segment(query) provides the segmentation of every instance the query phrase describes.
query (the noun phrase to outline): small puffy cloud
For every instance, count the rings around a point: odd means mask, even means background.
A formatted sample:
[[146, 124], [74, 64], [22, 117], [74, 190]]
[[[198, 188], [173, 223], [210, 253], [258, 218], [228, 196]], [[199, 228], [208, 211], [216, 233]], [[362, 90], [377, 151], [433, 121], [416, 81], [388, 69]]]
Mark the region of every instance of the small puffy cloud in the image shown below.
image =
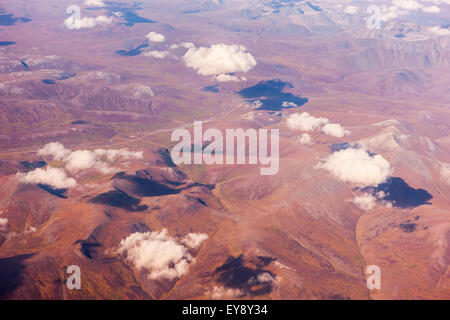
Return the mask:
[[429, 6], [431, 7], [426, 7], [422, 8], [423, 11], [427, 13], [439, 13], [441, 11], [439, 7], [435, 6]]
[[244, 46], [237, 45], [215, 44], [210, 47], [190, 48], [183, 57], [186, 66], [195, 69], [198, 74], [205, 76], [216, 76], [226, 75], [220, 79], [232, 79], [225, 76], [237, 72], [247, 72], [256, 66], [257, 62]]
[[304, 133], [301, 135], [299, 140], [302, 145], [310, 145], [312, 142], [312, 138], [309, 134], [305, 133]]
[[54, 188], [59, 189], [64, 189], [74, 187], [77, 185], [75, 179], [68, 177], [66, 173], [63, 169], [50, 167], [44, 168], [39, 168], [24, 174], [25, 173], [18, 173], [19, 179], [20, 177], [20, 182], [27, 184], [41, 184], [48, 185]]
[[356, 205], [362, 210], [367, 211], [372, 210], [375, 206], [377, 199], [377, 198], [370, 194], [365, 193], [365, 194], [356, 197], [351, 201]]
[[363, 149], [355, 149], [352, 148], [335, 152], [322, 162], [318, 164], [318, 168], [324, 169], [331, 173], [333, 177], [343, 182], [348, 182], [361, 187], [376, 186], [386, 181], [387, 178], [391, 176], [393, 169], [388, 161], [380, 155], [372, 156]]
[[240, 289], [225, 288], [216, 286], [209, 290], [208, 289], [208, 294], [211, 298], [213, 300], [225, 300], [236, 299], [245, 295], [244, 294]]
[[320, 117], [318, 118], [311, 115], [307, 112], [300, 113], [291, 114], [287, 119], [287, 126], [292, 130], [299, 130], [308, 132], [315, 131], [322, 128], [322, 132], [328, 135], [341, 138], [351, 133], [349, 131], [344, 129], [340, 124], [334, 123], [329, 123], [329, 119]]
[[[265, 273], [260, 273], [256, 278], [256, 282], [261, 283], [268, 283], [277, 284], [278, 282], [278, 280], [269, 273], [267, 272], [263, 272]], [[250, 281], [252, 281], [251, 279]]]
[[177, 44], [172, 44], [170, 47], [170, 49], [177, 49], [182, 48], [189, 49], [194, 48], [196, 47], [194, 43], [190, 42], [185, 42]]
[[287, 119], [287, 125], [290, 129], [295, 130], [299, 130], [308, 132], [316, 130], [320, 128], [329, 122], [329, 119], [325, 118], [317, 118], [313, 116], [306, 112], [300, 113], [291, 114]]
[[38, 155], [43, 156], [52, 156], [54, 160], [59, 161], [63, 160], [65, 158], [70, 154], [70, 150], [66, 149], [63, 144], [62, 144], [58, 142], [54, 142], [46, 144], [43, 148], [42, 148], [38, 151]]
[[104, 0], [85, 0], [84, 4], [90, 7], [104, 7], [105, 5], [106, 4], [102, 1]]
[[[148, 271], [149, 273], [148, 277], [153, 280], [160, 279], [167, 279], [172, 280], [181, 277], [187, 273], [189, 266], [194, 260], [187, 247], [181, 244], [174, 238], [169, 235], [167, 229], [164, 229], [160, 232], [135, 233], [122, 240], [119, 245], [117, 252], [125, 257], [125, 259], [133, 264], [136, 269]], [[190, 244], [198, 246], [203, 240], [198, 236], [191, 236], [184, 238], [189, 240]]]
[[392, 2], [394, 6], [406, 10], [415, 10], [419, 9], [423, 7], [423, 5], [418, 2], [414, 0], [393, 0]]
[[190, 42], [184, 42], [179, 45], [182, 47], [188, 49], [194, 48], [196, 47], [194, 43]]
[[149, 52], [144, 52], [143, 55], [149, 57], [160, 59], [163, 59], [170, 55], [170, 52], [166, 51], [147, 51]]
[[442, 28], [438, 26], [437, 26], [427, 29], [431, 32], [437, 35], [442, 36], [446, 36], [450, 35], [450, 30], [445, 28]]
[[93, 28], [99, 25], [101, 26], [105, 26], [110, 24], [113, 22], [113, 18], [101, 15], [102, 16], [92, 17], [84, 17], [79, 20], [77, 20], [73, 17], [72, 16], [63, 21], [65, 22], [64, 23], [68, 28], [73, 29], [73, 28], [78, 29], [86, 29]]
[[246, 81], [246, 79], [244, 77], [240, 78], [238, 76], [226, 74], [222, 74], [218, 75], [214, 78], [219, 82], [229, 82], [233, 81], [237, 82], [242, 81]]
[[6, 231], [6, 230], [8, 223], [8, 219], [6, 218], [0, 218], [0, 231]]
[[324, 125], [322, 129], [322, 131], [326, 134], [334, 137], [341, 138], [345, 136], [350, 134], [350, 131], [344, 129], [340, 124], [333, 123], [329, 123], [325, 125]]
[[70, 171], [75, 172], [88, 169], [95, 167], [97, 163], [97, 159], [96, 154], [92, 152], [87, 150], [77, 150], [70, 153], [70, 155], [63, 160], [66, 162], [66, 169]]
[[344, 10], [344, 12], [348, 14], [352, 14], [352, 15], [357, 13], [359, 11], [359, 7], [351, 5], [349, 6], [347, 6]]
[[282, 103], [282, 107], [287, 108], [295, 108], [299, 106], [296, 103], [292, 102], [285, 101]]
[[154, 32], [150, 32], [145, 36], [149, 41], [154, 42], [165, 42], [165, 40], [166, 40], [164, 35], [159, 33]]
[[189, 247], [194, 249], [199, 247], [207, 238], [208, 240], [208, 235], [206, 234], [192, 233], [187, 234], [182, 241], [185, 244]]

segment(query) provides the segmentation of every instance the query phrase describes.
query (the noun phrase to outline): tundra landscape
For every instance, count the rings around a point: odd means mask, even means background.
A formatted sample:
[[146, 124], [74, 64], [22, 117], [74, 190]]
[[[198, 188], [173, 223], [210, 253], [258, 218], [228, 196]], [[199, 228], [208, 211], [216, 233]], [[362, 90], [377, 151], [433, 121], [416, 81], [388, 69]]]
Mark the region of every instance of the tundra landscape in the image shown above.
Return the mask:
[[[154, 300], [347, 300], [450, 299], [450, 0], [144, 0], [140, 2], [95, 0], [5, 0], [0, 3], [0, 299], [77, 300], [97, 299]], [[81, 272], [81, 282], [69, 285], [70, 269]]]

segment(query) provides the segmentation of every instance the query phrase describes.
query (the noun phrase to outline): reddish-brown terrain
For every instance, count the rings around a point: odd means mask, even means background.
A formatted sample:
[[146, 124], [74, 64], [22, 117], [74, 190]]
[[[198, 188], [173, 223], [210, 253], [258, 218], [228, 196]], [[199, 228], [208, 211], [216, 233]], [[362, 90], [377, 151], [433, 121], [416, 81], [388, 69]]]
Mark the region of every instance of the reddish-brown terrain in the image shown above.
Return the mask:
[[[0, 8], [0, 41], [16, 42], [0, 48], [0, 299], [450, 299], [450, 36], [429, 32], [430, 24], [407, 20], [407, 16], [385, 22], [380, 30], [368, 30], [363, 19], [365, 14], [349, 15], [325, 1], [317, 1], [323, 12], [303, 2], [268, 13], [259, 7], [263, 1], [174, 1], [143, 1], [141, 9], [131, 10], [131, 2], [90, 9], [81, 1], [5, 1]], [[203, 128], [280, 129], [280, 163], [277, 175], [261, 176], [259, 165], [175, 165], [171, 158], [171, 133], [180, 127], [193, 131], [193, 121], [203, 121]], [[189, 48], [180, 45], [187, 42], [206, 49], [215, 44], [243, 45], [257, 62], [248, 69], [204, 74], [187, 64], [185, 56]], [[363, 149], [388, 161], [391, 171], [380, 183], [353, 183], [361, 177], [346, 180], [324, 165], [335, 153]], [[259, 108], [240, 91], [277, 79], [286, 84], [280, 96], [309, 99], [304, 105], [292, 108], [271, 109]], [[154, 22], [128, 25], [116, 15], [112, 23], [73, 31], [64, 24], [67, 6], [80, 5], [82, 16], [113, 15], [114, 11], [135, 14]], [[339, 137], [324, 133], [324, 128], [308, 131], [288, 125], [293, 114], [305, 112], [339, 124], [349, 132]], [[368, 290], [365, 269], [372, 264], [381, 267], [381, 289]], [[156, 260], [182, 249], [184, 258], [167, 262], [164, 271], [177, 273], [176, 277], [157, 275]], [[67, 266], [78, 265], [81, 271], [81, 290], [67, 289]], [[49, 142], [65, 146], [60, 157], [42, 151]], [[365, 195], [373, 197], [370, 209], [357, 204], [355, 198]], [[117, 51], [137, 48], [144, 43], [149, 44], [137, 55], [120, 55]], [[439, 21], [449, 20], [450, 5], [442, 4]], [[149, 31], [165, 35], [164, 43], [145, 38]], [[149, 237], [134, 247], [127, 242], [132, 235]], [[246, 81], [220, 82], [220, 76], [245, 77]], [[80, 154], [92, 161], [84, 167], [74, 160]], [[204, 238], [196, 245], [188, 245], [189, 234]], [[153, 51], [171, 53], [161, 59], [145, 54]], [[153, 249], [158, 236], [167, 249]], [[299, 142], [303, 132], [310, 135], [310, 144]], [[107, 150], [119, 150], [124, 154], [108, 157]], [[56, 177], [65, 183], [51, 185]], [[262, 94], [258, 100], [268, 99], [269, 94]]]

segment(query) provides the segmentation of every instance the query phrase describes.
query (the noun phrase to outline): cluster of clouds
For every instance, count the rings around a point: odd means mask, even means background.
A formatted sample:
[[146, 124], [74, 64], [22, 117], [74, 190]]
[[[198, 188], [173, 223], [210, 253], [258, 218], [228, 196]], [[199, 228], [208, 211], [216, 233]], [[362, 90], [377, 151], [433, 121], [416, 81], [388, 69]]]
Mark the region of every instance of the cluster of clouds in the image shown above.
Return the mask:
[[421, 10], [426, 13], [440, 13], [440, 8], [433, 4], [440, 4], [444, 3], [446, 4], [450, 4], [450, 1], [446, 0], [426, 0], [422, 1], [430, 4], [422, 4], [421, 2], [414, 0], [392, 0], [392, 4], [389, 6], [382, 6], [382, 15], [381, 20], [386, 21], [397, 18], [401, 16], [406, 15], [413, 11]]
[[103, 0], [85, 0], [84, 4], [87, 6], [92, 7], [104, 7], [105, 5], [105, 4]]
[[[157, 59], [164, 59], [170, 56], [171, 56], [171, 52], [169, 50], [175, 50], [181, 48], [189, 49], [194, 48], [195, 48], [195, 44], [190, 42], [184, 42], [180, 43], [176, 43], [169, 46], [168, 44], [167, 49], [167, 50], [160, 50], [162, 51], [155, 50], [147, 51], [143, 53], [143, 57], [144, 56]], [[163, 34], [152, 31], [148, 33], [145, 37], [149, 42], [158, 43], [162, 43], [166, 42], [166, 38]]]
[[134, 233], [121, 241], [117, 250], [118, 254], [124, 256], [127, 261], [131, 262], [137, 270], [144, 270], [148, 272], [148, 278], [153, 280], [162, 279], [167, 279], [171, 280], [182, 277], [188, 272], [189, 265], [195, 261], [189, 250], [198, 248], [209, 236], [205, 234], [190, 233], [182, 239], [177, 239], [170, 236], [167, 229], [164, 229], [160, 232], [156, 232]]
[[[391, 4], [380, 6], [381, 12], [382, 13], [381, 20], [386, 21], [397, 18], [401, 16], [406, 15], [413, 11], [420, 10], [426, 13], [438, 13], [442, 10], [437, 5], [444, 4], [450, 5], [450, 0], [425, 0], [421, 1], [411, 0], [391, 0]], [[352, 15], [357, 13], [360, 11], [360, 7], [352, 5], [348, 5], [344, 10], [344, 13]]]
[[393, 169], [388, 161], [382, 155], [370, 155], [366, 150], [350, 148], [348, 149], [339, 151], [333, 153], [319, 164], [318, 165], [319, 168], [324, 169], [331, 173], [337, 180], [350, 183], [360, 187], [376, 186], [386, 181], [393, 173]]
[[450, 30], [448, 29], [437, 26], [433, 27], [430, 27], [428, 30], [433, 33], [439, 36], [446, 36], [450, 35]]
[[[181, 58], [187, 67], [192, 68], [200, 75], [205, 76], [210, 76], [219, 82], [244, 81], [248, 79], [236, 75], [235, 73], [246, 73], [256, 66], [257, 62], [251, 53], [247, 52], [247, 47], [240, 45], [214, 44], [209, 47], [197, 47], [193, 42], [181, 42], [168, 45], [165, 50], [154, 50], [146, 51], [141, 55], [156, 59], [164, 59], [168, 57], [178, 58], [169, 50], [188, 49]], [[149, 42], [158, 43], [162, 43], [166, 42], [166, 37], [162, 34], [153, 31], [148, 33], [145, 37]]]
[[[315, 117], [311, 115], [307, 112], [301, 113], [294, 113], [287, 117], [287, 126], [292, 130], [300, 131], [311, 132], [319, 130], [326, 134], [334, 137], [341, 138], [350, 134], [350, 131], [343, 128], [340, 124], [334, 123], [330, 123], [329, 119], [321, 117]], [[309, 138], [305, 135], [305, 142]]]
[[[75, 11], [75, 14], [64, 20], [65, 26], [70, 29], [89, 29], [93, 28], [97, 26], [106, 26], [110, 24], [114, 21], [113, 17], [109, 17], [104, 15], [93, 17], [80, 17], [81, 13], [78, 8], [78, 12]], [[87, 7], [105, 7], [106, 5], [103, 0], [85, 0], [84, 3]], [[74, 13], [73, 11], [69, 13]]]
[[365, 193], [361, 195], [356, 197], [352, 200], [350, 201], [352, 202], [362, 210], [367, 211], [371, 210], [375, 207], [376, 203], [378, 203], [387, 208], [389, 208], [393, 207], [393, 203], [389, 201], [385, 200], [385, 199], [387, 195], [382, 191], [380, 191], [375, 194]]
[[240, 78], [233, 74], [238, 72], [245, 73], [249, 71], [256, 66], [257, 62], [251, 53], [247, 52], [246, 47], [239, 45], [229, 45], [221, 43], [212, 45], [209, 47], [193, 47], [188, 50], [183, 57], [183, 59], [187, 67], [192, 68], [200, 75], [207, 76], [211, 76], [221, 82], [247, 80], [244, 78]]
[[100, 15], [101, 16], [93, 17], [84, 17], [80, 19], [76, 19], [75, 17], [71, 16], [68, 18], [64, 20], [64, 24], [70, 29], [88, 29], [93, 28], [97, 26], [106, 26], [112, 23], [114, 19], [111, 17]]
[[[350, 148], [333, 153], [319, 163], [317, 167], [328, 171], [334, 178], [340, 181], [352, 184], [360, 188], [364, 188], [373, 187], [385, 182], [392, 174], [394, 170], [390, 163], [382, 155], [372, 155], [365, 150], [361, 149]], [[351, 201], [362, 210], [367, 211], [373, 209], [378, 202], [387, 207], [392, 207], [392, 203], [384, 200], [387, 195], [381, 191], [375, 194], [364, 193], [356, 197]]]
[[63, 162], [65, 168], [56, 168], [49, 166], [45, 168], [39, 168], [27, 173], [18, 173], [21, 182], [28, 184], [44, 184], [59, 189], [75, 187], [77, 183], [75, 179], [68, 176], [67, 171], [71, 174], [76, 174], [84, 170], [94, 169], [104, 174], [111, 174], [119, 169], [110, 166], [110, 163], [118, 160], [133, 159], [143, 159], [143, 152], [135, 152], [125, 149], [113, 150], [97, 149], [93, 151], [87, 150], [77, 150], [73, 151], [65, 148], [64, 145], [58, 142], [53, 142], [46, 145], [37, 152], [39, 156], [49, 157], [53, 160]]

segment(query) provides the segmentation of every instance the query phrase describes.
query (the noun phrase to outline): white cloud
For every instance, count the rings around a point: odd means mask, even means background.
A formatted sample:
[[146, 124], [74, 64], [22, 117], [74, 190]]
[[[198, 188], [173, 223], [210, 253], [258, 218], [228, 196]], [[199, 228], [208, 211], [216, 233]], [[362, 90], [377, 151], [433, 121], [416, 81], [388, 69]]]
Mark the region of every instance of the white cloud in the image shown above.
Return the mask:
[[246, 79], [244, 78], [240, 78], [234, 75], [224, 74], [220, 74], [215, 77], [216, 80], [220, 82], [229, 82], [233, 81], [237, 82], [242, 81], [246, 81]]
[[424, 7], [422, 10], [427, 13], [438, 13], [440, 12], [440, 8], [436, 6], [432, 6], [428, 7]]
[[[148, 279], [173, 279], [180, 278], [188, 272], [189, 265], [194, 262], [194, 259], [186, 247], [178, 243], [177, 240], [169, 235], [167, 229], [164, 229], [160, 232], [135, 233], [122, 240], [119, 245], [118, 253], [126, 257], [125, 259], [130, 262], [139, 270], [145, 270], [149, 272]], [[201, 237], [190, 235], [189, 240], [190, 244], [199, 245]]]
[[164, 35], [159, 33], [153, 32], [149, 32], [146, 36], [147, 39], [152, 42], [165, 42], [165, 40], [166, 40]]
[[282, 107], [287, 108], [294, 108], [299, 106], [297, 104], [293, 102], [284, 101], [283, 100]]
[[17, 174], [20, 179], [20, 182], [27, 184], [45, 184], [57, 189], [64, 189], [73, 187], [77, 185], [75, 179], [68, 177], [66, 173], [63, 169], [50, 167], [43, 168], [39, 168], [34, 170], [27, 173], [19, 173]]
[[450, 30], [448, 29], [442, 28], [438, 26], [437, 26], [427, 29], [431, 32], [440, 36], [446, 36], [450, 35]]
[[364, 150], [352, 148], [335, 152], [322, 162], [318, 164], [318, 168], [324, 169], [330, 172], [338, 180], [351, 183], [361, 187], [375, 186], [386, 181], [387, 178], [392, 174], [393, 170], [389, 162], [385, 158], [380, 155], [371, 156]]
[[182, 241], [185, 244], [189, 247], [194, 249], [199, 247], [207, 238], [208, 240], [208, 236], [207, 234], [189, 233], [190, 234], [186, 235]]
[[359, 11], [359, 7], [351, 5], [349, 6], [347, 6], [344, 10], [345, 13], [350, 14], [354, 14], [358, 12]]
[[195, 48], [196, 47], [194, 43], [190, 42], [184, 42], [179, 45], [187, 49]]
[[0, 231], [6, 231], [6, 228], [8, 224], [8, 219], [6, 218], [0, 218]]
[[381, 21], [386, 21], [397, 18], [401, 16], [409, 14], [412, 11], [420, 9], [424, 7], [422, 4], [414, 0], [393, 0], [391, 6], [387, 7], [383, 5], [381, 8], [382, 14]]
[[316, 130], [320, 128], [329, 122], [329, 119], [325, 118], [317, 118], [313, 116], [306, 112], [300, 113], [291, 114], [287, 119], [287, 125], [290, 129], [295, 130], [299, 130], [308, 132]]
[[322, 131], [326, 134], [334, 137], [341, 138], [345, 136], [350, 134], [350, 131], [344, 129], [340, 124], [334, 123], [329, 123], [324, 126], [323, 125]]
[[365, 193], [365, 194], [362, 195], [354, 198], [352, 201], [355, 204], [362, 210], [367, 211], [372, 210], [375, 206], [377, 199], [373, 195]]
[[105, 6], [105, 2], [104, 4], [103, 0], [87, 0], [83, 3], [86, 5], [92, 7], [103, 7]]
[[[278, 280], [271, 275], [270, 273], [266, 272], [262, 273], [260, 273], [256, 278], [256, 282], [261, 283], [271, 283], [275, 284], [278, 283]], [[251, 279], [250, 281], [252, 281]]]
[[70, 17], [65, 20], [64, 19], [64, 23], [68, 28], [73, 29], [73, 28], [77, 29], [79, 28], [84, 29], [93, 28], [97, 26], [98, 25], [105, 26], [110, 24], [113, 22], [113, 18], [101, 15], [102, 16], [92, 17], [84, 17], [77, 21], [74, 17]]
[[393, 0], [393, 5], [394, 5], [399, 8], [407, 10], [415, 10], [419, 9], [423, 7], [420, 3], [414, 0]]
[[54, 160], [59, 161], [63, 160], [66, 157], [70, 154], [70, 150], [67, 150], [64, 146], [64, 145], [58, 142], [54, 142], [46, 144], [43, 148], [39, 150], [37, 154], [41, 156], [52, 156]]
[[318, 118], [311, 115], [307, 112], [300, 113], [295, 113], [287, 117], [287, 126], [292, 130], [297, 130], [309, 132], [318, 130], [322, 128], [322, 132], [328, 135], [341, 138], [351, 133], [349, 131], [343, 128], [340, 124], [334, 123], [329, 123], [329, 119], [321, 117]]
[[170, 55], [170, 52], [166, 51], [147, 51], [149, 52], [144, 52], [143, 55], [149, 57], [160, 59], [163, 59]]
[[[237, 45], [215, 44], [210, 47], [190, 48], [183, 57], [186, 66], [196, 70], [198, 74], [205, 76], [214, 76], [225, 75], [237, 72], [247, 72], [256, 66], [257, 62], [244, 46]], [[226, 77], [225, 77], [222, 79], [231, 79]]]
[[431, 2], [435, 4], [445, 4], [450, 5], [450, 0], [423, 0], [426, 2]]
[[38, 151], [38, 155], [45, 156], [50, 156], [57, 161], [63, 161], [67, 170], [71, 172], [76, 173], [83, 170], [94, 169], [104, 174], [109, 174], [117, 170], [117, 169], [110, 167], [107, 162], [113, 162], [119, 159], [143, 159], [143, 152], [135, 152], [125, 149], [113, 150], [97, 149], [93, 151], [87, 150], [77, 150], [73, 151], [66, 149], [60, 142], [54, 142], [45, 145], [43, 148]]
[[312, 142], [312, 138], [309, 134], [305, 133], [303, 133], [300, 138], [299, 140], [302, 145], [310, 145]]
[[226, 300], [235, 299], [243, 296], [245, 294], [239, 289], [225, 288], [216, 286], [209, 290], [208, 291], [208, 295], [212, 297], [210, 298], [214, 300], [219, 300], [224, 299]]

